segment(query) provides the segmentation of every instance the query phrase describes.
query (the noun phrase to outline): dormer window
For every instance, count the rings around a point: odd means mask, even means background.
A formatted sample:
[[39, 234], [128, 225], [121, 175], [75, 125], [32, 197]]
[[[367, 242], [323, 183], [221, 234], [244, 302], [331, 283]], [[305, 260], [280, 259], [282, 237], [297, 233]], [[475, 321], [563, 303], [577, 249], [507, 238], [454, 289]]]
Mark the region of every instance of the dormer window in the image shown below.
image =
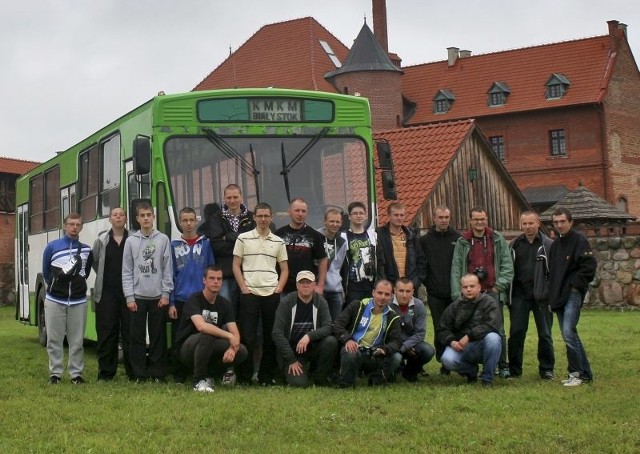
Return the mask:
[[433, 99], [433, 113], [438, 114], [442, 114], [448, 112], [451, 108], [452, 104], [455, 100], [455, 97], [452, 91], [444, 89], [438, 91], [436, 95]]
[[546, 88], [546, 95], [547, 99], [559, 99], [563, 97], [566, 93], [571, 83], [567, 77], [562, 74], [554, 73], [545, 84]]
[[488, 106], [501, 106], [505, 104], [509, 95], [512, 92], [506, 82], [494, 82], [490, 88], [487, 93], [488, 97]]

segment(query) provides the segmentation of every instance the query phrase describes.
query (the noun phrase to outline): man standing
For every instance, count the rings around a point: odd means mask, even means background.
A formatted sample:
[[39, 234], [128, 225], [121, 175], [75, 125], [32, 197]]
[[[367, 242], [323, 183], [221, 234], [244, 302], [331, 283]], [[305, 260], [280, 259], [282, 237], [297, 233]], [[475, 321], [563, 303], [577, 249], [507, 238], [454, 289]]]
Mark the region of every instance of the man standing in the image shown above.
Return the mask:
[[376, 253], [377, 235], [374, 229], [365, 230], [365, 222], [367, 218], [366, 204], [355, 200], [348, 205], [348, 211], [350, 223], [350, 229], [342, 233], [342, 237], [346, 240], [348, 252], [346, 258], [345, 276], [343, 278], [346, 290], [346, 304], [371, 297], [377, 273], [376, 266]]
[[[463, 232], [462, 236], [456, 241], [452, 263], [450, 283], [452, 291], [451, 295], [452, 299], [459, 298], [461, 291], [460, 283], [462, 276], [468, 273], [476, 275], [481, 285], [481, 290], [486, 292], [498, 302], [502, 314], [507, 290], [513, 278], [513, 266], [508, 244], [502, 235], [487, 226], [488, 217], [485, 209], [481, 207], [473, 207], [470, 212], [470, 229]], [[509, 378], [510, 374], [507, 361], [507, 352], [506, 337], [504, 331], [504, 319], [502, 315], [500, 333], [502, 340], [501, 356], [498, 365], [498, 373], [503, 378]]]
[[335, 320], [342, 310], [344, 303], [344, 293], [341, 273], [347, 252], [347, 246], [346, 241], [343, 237], [339, 235], [339, 230], [342, 224], [342, 214], [340, 210], [331, 208], [326, 211], [324, 218], [324, 227], [318, 230], [324, 235], [324, 245], [328, 263], [328, 268], [325, 282], [323, 295], [328, 304], [332, 320]]
[[49, 359], [49, 384], [59, 384], [64, 370], [64, 340], [66, 335], [69, 348], [68, 373], [73, 384], [81, 384], [85, 382], [83, 378], [84, 366], [84, 355], [83, 342], [86, 325], [87, 301], [87, 287], [86, 280], [92, 267], [92, 254], [89, 246], [80, 242], [79, 237], [83, 225], [81, 215], [72, 212], [64, 218], [64, 236], [49, 243], [43, 252], [42, 273], [47, 285], [44, 305], [47, 334], [47, 351]]
[[[249, 358], [253, 358], [258, 328], [258, 321], [262, 319], [263, 339], [263, 352], [260, 364], [258, 381], [264, 386], [272, 386], [276, 364], [276, 355], [275, 348], [271, 335], [276, 311], [283, 289], [288, 277], [287, 253], [283, 240], [271, 232], [272, 210], [268, 204], [260, 203], [255, 206], [254, 215], [256, 229], [239, 235], [234, 248], [233, 272], [241, 291], [238, 314], [238, 322], [241, 338], [249, 353]], [[243, 384], [250, 384], [254, 368], [251, 361], [246, 361], [240, 367], [239, 378]], [[276, 264], [280, 266], [280, 276], [277, 275]]]
[[552, 221], [558, 236], [554, 241], [549, 252], [549, 301], [551, 310], [557, 313], [563, 339], [566, 345], [569, 377], [563, 381], [564, 386], [573, 387], [593, 380], [593, 376], [586, 352], [577, 331], [580, 313], [588, 286], [595, 276], [597, 263], [588, 240], [583, 234], [572, 229], [573, 221], [571, 212], [565, 208], [559, 208], [552, 214]]
[[393, 286], [388, 280], [382, 280], [377, 282], [373, 291], [373, 298], [351, 302], [333, 324], [334, 335], [342, 346], [340, 353], [341, 362], [339, 384], [340, 388], [354, 387], [358, 373], [362, 368], [368, 375], [369, 386], [385, 384], [392, 371], [392, 357], [401, 347], [400, 321], [398, 316], [388, 307], [393, 295]]
[[425, 262], [426, 273], [424, 283], [428, 297], [427, 301], [431, 315], [434, 331], [434, 343], [436, 354], [436, 358], [439, 362], [446, 345], [441, 344], [436, 337], [442, 314], [452, 301], [450, 280], [453, 255], [456, 242], [460, 235], [456, 230], [450, 227], [450, 211], [448, 207], [441, 205], [434, 208], [433, 219], [434, 223], [426, 234], [421, 237], [419, 241], [422, 249]]
[[323, 294], [328, 264], [324, 244], [324, 236], [311, 227], [306, 225], [306, 220], [308, 212], [307, 204], [302, 198], [295, 198], [290, 203], [288, 211], [290, 218], [290, 223], [280, 228], [274, 233], [285, 242], [287, 251], [289, 274], [284, 293], [295, 292], [296, 288], [295, 278], [298, 272], [305, 270], [314, 273], [318, 279], [315, 290], [318, 294]]
[[222, 269], [217, 266], [210, 266], [205, 269], [202, 280], [204, 287], [202, 291], [191, 295], [185, 305], [176, 337], [176, 350], [178, 360], [193, 371], [194, 384], [193, 389], [200, 392], [214, 392], [211, 370], [217, 368], [220, 373], [222, 368], [242, 363], [247, 357], [247, 350], [240, 342], [240, 336], [235, 320], [235, 315], [230, 302], [219, 294], [223, 279]]
[[400, 349], [393, 355], [392, 366], [393, 374], [401, 366], [402, 360], [406, 361], [402, 374], [403, 378], [410, 382], [417, 382], [418, 374], [434, 355], [435, 351], [433, 347], [425, 341], [427, 314], [426, 309], [422, 301], [414, 296], [414, 290], [413, 283], [407, 278], [401, 278], [396, 282], [395, 295], [390, 307], [400, 318], [402, 342]]
[[551, 328], [553, 319], [545, 294], [549, 274], [547, 260], [552, 241], [540, 231], [540, 223], [537, 214], [530, 211], [524, 211], [520, 217], [520, 222], [523, 233], [511, 242], [511, 250], [514, 266], [514, 276], [511, 288], [511, 294], [509, 310], [510, 314], [510, 331], [508, 343], [509, 368], [512, 377], [518, 377], [522, 375], [524, 345], [529, 323], [529, 313], [533, 311], [538, 337], [538, 347], [537, 354], [539, 367], [538, 372], [541, 378], [547, 380], [554, 380], [553, 370], [555, 361]]
[[111, 381], [116, 375], [118, 364], [118, 345], [121, 339], [123, 354], [123, 362], [127, 376], [131, 379], [134, 375], [131, 367], [129, 355], [130, 312], [128, 311], [122, 287], [122, 262], [125, 242], [128, 236], [128, 232], [125, 226], [127, 219], [125, 211], [121, 208], [112, 208], [109, 219], [111, 229], [100, 234], [93, 244], [93, 268], [96, 273], [93, 298], [95, 302], [95, 316], [97, 339], [98, 381]]
[[224, 200], [221, 209], [214, 211], [204, 225], [203, 233], [208, 236], [215, 256], [216, 263], [222, 267], [224, 278], [220, 294], [231, 302], [235, 310], [237, 310], [239, 295], [238, 285], [235, 280], [232, 267], [233, 261], [233, 251], [238, 234], [253, 230], [255, 226], [252, 213], [244, 206], [241, 188], [235, 184], [230, 184], [225, 187], [223, 192]]
[[461, 279], [462, 295], [449, 305], [443, 314], [438, 335], [441, 342], [447, 346], [441, 359], [443, 367], [448, 370], [457, 372], [461, 375], [467, 377], [468, 382], [477, 382], [478, 364], [483, 363], [483, 370], [481, 377], [483, 386], [492, 386], [495, 370], [501, 351], [501, 341], [499, 333], [502, 319], [498, 302], [487, 294], [482, 292], [478, 277], [474, 274], [465, 274]]
[[418, 242], [418, 238], [411, 230], [404, 226], [405, 218], [405, 208], [401, 203], [395, 202], [388, 206], [387, 210], [389, 221], [386, 225], [377, 229], [378, 244], [377, 251], [377, 278], [389, 280], [394, 285], [399, 278], [406, 277], [412, 281], [416, 292], [424, 277], [422, 250]]
[[[133, 372], [137, 382], [143, 382], [149, 379], [161, 383], [166, 382], [167, 368], [166, 321], [169, 298], [173, 288], [173, 276], [170, 239], [165, 235], [154, 229], [155, 216], [152, 208], [146, 201], [136, 205], [136, 218], [140, 226], [140, 230], [130, 235], [125, 243], [122, 268], [122, 279], [123, 291], [131, 317], [130, 344], [130, 358]], [[146, 343], [147, 327], [149, 338], [148, 361]]]
[[276, 313], [272, 336], [277, 352], [282, 360], [287, 383], [292, 386], [301, 387], [307, 387], [311, 378], [314, 384], [321, 386], [329, 385], [329, 374], [333, 366], [337, 352], [337, 341], [332, 335], [331, 319], [327, 302], [314, 291], [315, 277], [310, 271], [301, 271], [296, 276], [297, 292], [289, 294], [281, 300]]

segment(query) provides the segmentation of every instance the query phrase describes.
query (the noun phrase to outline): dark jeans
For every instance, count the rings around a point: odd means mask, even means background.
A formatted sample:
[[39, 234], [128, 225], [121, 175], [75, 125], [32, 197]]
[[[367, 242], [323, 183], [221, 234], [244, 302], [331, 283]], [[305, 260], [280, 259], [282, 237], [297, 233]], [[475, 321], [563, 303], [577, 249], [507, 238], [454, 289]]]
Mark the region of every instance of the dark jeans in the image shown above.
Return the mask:
[[[129, 355], [134, 376], [139, 379], [154, 378], [164, 378], [167, 374], [167, 342], [166, 329], [167, 307], [158, 308], [159, 299], [151, 300], [136, 298], [137, 311], [131, 313], [130, 345], [130, 351]], [[146, 340], [147, 324], [149, 336], [148, 361], [147, 356]]]
[[438, 331], [442, 315], [445, 309], [450, 305], [451, 301], [450, 297], [443, 298], [430, 294], [428, 294], [427, 302], [431, 316], [434, 331], [433, 334], [436, 359], [438, 362], [447, 346], [443, 344], [438, 340], [437, 330]]
[[553, 372], [555, 362], [553, 342], [551, 335], [551, 329], [553, 321], [553, 315], [549, 310], [547, 305], [538, 304], [533, 298], [528, 299], [514, 293], [509, 309], [510, 313], [510, 330], [508, 344], [509, 368], [512, 376], [522, 376], [524, 346], [529, 323], [529, 313], [533, 312], [538, 338], [538, 345], [537, 354], [540, 376], [546, 372]]
[[372, 297], [374, 283], [371, 281], [351, 282], [351, 280], [348, 284], [348, 289], [344, 303], [345, 307], [349, 304], [354, 301], [359, 301], [364, 298], [368, 298]]
[[386, 379], [392, 375], [393, 359], [393, 355], [377, 358], [375, 358], [360, 349], [354, 353], [347, 351], [343, 345], [340, 351], [340, 358], [341, 362], [340, 371], [340, 384], [346, 386], [354, 386], [359, 371], [362, 370], [371, 377], [375, 375], [384, 379]]
[[557, 314], [558, 319], [563, 339], [566, 345], [568, 368], [568, 373], [579, 373], [579, 377], [584, 380], [593, 380], [593, 376], [589, 362], [583, 345], [577, 331], [577, 326], [580, 318], [580, 314], [582, 303], [582, 296], [579, 292], [572, 291], [569, 296], [566, 304]]
[[501, 350], [497, 367], [501, 370], [508, 369], [509, 365], [507, 361], [507, 340], [505, 332], [504, 323], [504, 302], [500, 300], [499, 293], [493, 292], [487, 292], [488, 295], [498, 302], [501, 319], [500, 332], [499, 332], [501, 343]]
[[406, 364], [404, 368], [403, 373], [408, 376], [416, 376], [422, 370], [423, 366], [429, 362], [433, 357], [435, 352], [434, 347], [425, 342], [418, 342], [413, 349], [412, 354], [408, 351], [402, 353], [399, 351], [393, 355], [392, 366], [392, 371], [395, 373], [400, 366], [403, 360], [406, 360]]
[[98, 377], [104, 379], [111, 379], [116, 375], [118, 364], [118, 346], [121, 339], [123, 351], [123, 364], [128, 377], [133, 379], [134, 375], [130, 362], [129, 347], [130, 321], [131, 313], [127, 308], [124, 296], [105, 288], [102, 294], [100, 302], [95, 305], [95, 316], [97, 340], [96, 350], [98, 361]]
[[327, 301], [332, 321], [338, 317], [342, 311], [344, 303], [343, 292], [327, 292], [325, 291], [323, 295], [324, 299]]
[[329, 385], [328, 377], [334, 365], [338, 347], [338, 343], [335, 337], [328, 336], [320, 341], [315, 341], [310, 343], [305, 354], [301, 355], [297, 355], [297, 359], [302, 365], [304, 374], [296, 376], [288, 373], [289, 364], [283, 364], [284, 374], [289, 385], [296, 387], [309, 387], [310, 381], [318, 385]]
[[[263, 333], [263, 348], [259, 371], [259, 382], [270, 382], [274, 377], [274, 371], [277, 366], [275, 346], [271, 336], [275, 317], [275, 313], [280, 300], [280, 294], [275, 294], [268, 296], [259, 296], [251, 294], [240, 294], [237, 322], [242, 342], [247, 348], [249, 358], [253, 358], [258, 328], [258, 322], [261, 318]], [[250, 383], [253, 373], [253, 361], [246, 361], [239, 365], [239, 380], [244, 383]]]
[[222, 359], [224, 354], [230, 345], [229, 341], [221, 338], [204, 333], [195, 333], [188, 337], [181, 346], [179, 352], [179, 361], [190, 369], [193, 368], [193, 374], [194, 382], [211, 377], [215, 374], [222, 373], [223, 369], [229, 366], [234, 366], [243, 363], [247, 359], [248, 353], [246, 348], [241, 344], [232, 363], [223, 363]]

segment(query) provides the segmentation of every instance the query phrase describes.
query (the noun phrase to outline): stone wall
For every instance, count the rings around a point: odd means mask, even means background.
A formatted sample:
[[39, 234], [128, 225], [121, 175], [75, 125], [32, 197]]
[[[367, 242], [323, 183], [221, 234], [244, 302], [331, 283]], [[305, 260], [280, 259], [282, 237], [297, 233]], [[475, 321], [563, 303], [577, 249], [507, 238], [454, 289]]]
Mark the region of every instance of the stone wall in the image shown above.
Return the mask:
[[598, 262], [596, 277], [591, 285], [586, 304], [593, 307], [620, 308], [640, 308], [640, 236], [627, 236], [601, 237], [589, 238]]
[[10, 263], [0, 263], [0, 306], [7, 306], [15, 304], [15, 282], [13, 261]]

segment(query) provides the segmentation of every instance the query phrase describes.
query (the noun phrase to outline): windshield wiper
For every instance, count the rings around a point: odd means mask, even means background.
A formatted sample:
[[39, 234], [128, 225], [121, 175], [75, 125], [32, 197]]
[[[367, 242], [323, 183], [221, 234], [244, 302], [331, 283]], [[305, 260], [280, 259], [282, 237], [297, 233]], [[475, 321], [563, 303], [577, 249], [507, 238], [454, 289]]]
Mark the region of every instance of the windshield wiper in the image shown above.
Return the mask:
[[281, 144], [282, 171], [280, 173], [283, 177], [287, 198], [287, 199], [290, 204], [290, 188], [288, 175], [291, 171], [306, 154], [329, 132], [329, 128], [325, 127], [316, 134], [311, 139], [297, 154], [287, 165], [283, 141]]

